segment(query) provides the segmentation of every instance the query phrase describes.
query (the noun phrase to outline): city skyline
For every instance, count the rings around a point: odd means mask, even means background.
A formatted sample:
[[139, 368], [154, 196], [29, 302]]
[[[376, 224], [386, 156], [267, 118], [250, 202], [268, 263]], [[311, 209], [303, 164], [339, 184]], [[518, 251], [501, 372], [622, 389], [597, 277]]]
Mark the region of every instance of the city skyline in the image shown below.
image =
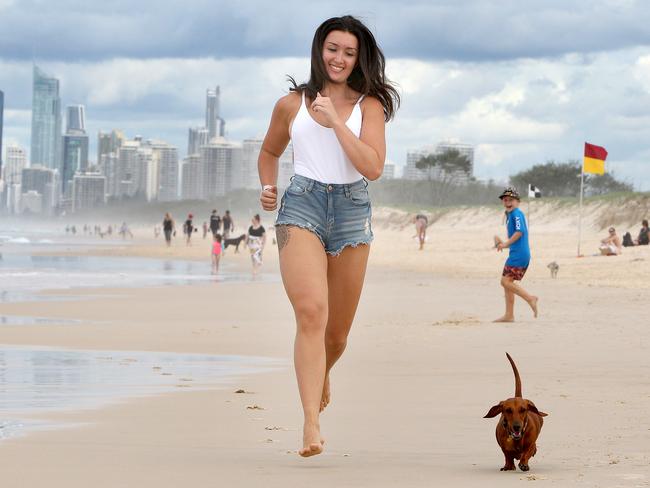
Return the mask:
[[[387, 126], [388, 160], [404, 167], [408, 151], [452, 138], [475, 146], [475, 176], [501, 180], [534, 164], [580, 158], [585, 140], [609, 148], [608, 168], [640, 190], [650, 190], [650, 131], [646, 114], [650, 112], [650, 36], [640, 25], [650, 12], [650, 7], [632, 1], [558, 2], [531, 1], [497, 7], [480, 1], [441, 2], [435, 6], [412, 1], [395, 11], [393, 2], [358, 2], [356, 14], [368, 23], [386, 54], [388, 76], [399, 84], [404, 103], [395, 120]], [[13, 28], [0, 34], [0, 42], [9, 47], [0, 54], [0, 87], [5, 93], [5, 142], [29, 147], [30, 100], [27, 91], [33, 54], [48, 74], [61, 78], [63, 104], [85, 104], [93, 155], [97, 130], [120, 129], [131, 136], [165, 140], [185, 152], [188, 128], [205, 126], [203, 96], [207, 87], [221, 85], [221, 112], [228, 123], [225, 136], [238, 141], [264, 135], [274, 102], [288, 90], [285, 74], [304, 81], [309, 71], [309, 48], [315, 27], [328, 16], [350, 11], [342, 2], [333, 2], [314, 13], [305, 7], [303, 22], [286, 24], [291, 2], [272, 12], [256, 13], [256, 3], [237, 9], [222, 4], [218, 15], [203, 2], [188, 2], [175, 13], [178, 27], [186, 26], [193, 35], [169, 36], [171, 17], [150, 6], [154, 27], [148, 40], [136, 33], [139, 20], [120, 8], [114, 14], [130, 19], [130, 34], [118, 43], [105, 42], [102, 35], [123, 33], [120, 23], [103, 24], [101, 12], [74, 34], [84, 40], [73, 49], [60, 40], [49, 44], [39, 41], [42, 29], [35, 29], [31, 38], [10, 36]], [[20, 25], [37, 15], [31, 1], [0, 5], [0, 13]], [[66, 20], [55, 15], [62, 2], [55, 1], [44, 8], [62, 23], [55, 27], [64, 41]], [[217, 35], [205, 31], [206, 22], [221, 26]], [[598, 35], [580, 28], [586, 23], [598, 27]], [[92, 5], [78, 15], [94, 13]], [[103, 29], [89, 29], [92, 21]]]

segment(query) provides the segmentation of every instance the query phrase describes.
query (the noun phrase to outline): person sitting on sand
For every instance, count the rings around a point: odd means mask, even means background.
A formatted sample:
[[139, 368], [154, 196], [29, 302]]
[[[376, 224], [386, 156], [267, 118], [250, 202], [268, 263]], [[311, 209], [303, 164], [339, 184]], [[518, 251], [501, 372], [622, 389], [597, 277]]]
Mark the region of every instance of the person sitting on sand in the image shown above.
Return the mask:
[[609, 256], [613, 256], [621, 254], [622, 250], [622, 245], [621, 241], [619, 237], [616, 233], [615, 228], [610, 227], [608, 231], [608, 236], [601, 240], [601, 244], [599, 248], [602, 255]]
[[635, 241], [635, 245], [649, 245], [650, 241], [650, 229], [648, 225], [648, 220], [644, 219], [642, 222], [642, 227], [639, 233], [638, 237]]
[[415, 223], [417, 236], [419, 240], [419, 250], [423, 250], [423, 248], [426, 238], [426, 232], [428, 224], [428, 218], [423, 214], [417, 214], [415, 218]]
[[501, 284], [505, 292], [505, 314], [493, 322], [514, 322], [514, 309], [515, 295], [519, 296], [526, 301], [531, 308], [536, 319], [538, 312], [538, 297], [529, 294], [521, 286], [516, 284], [515, 281], [521, 281], [527, 270], [530, 260], [530, 252], [528, 238], [528, 231], [524, 214], [518, 207], [520, 200], [520, 196], [515, 188], [511, 187], [505, 189], [499, 197], [502, 201], [506, 211], [506, 221], [508, 238], [505, 242], [495, 235], [495, 248], [500, 252], [505, 248], [509, 248], [509, 256], [502, 271]]

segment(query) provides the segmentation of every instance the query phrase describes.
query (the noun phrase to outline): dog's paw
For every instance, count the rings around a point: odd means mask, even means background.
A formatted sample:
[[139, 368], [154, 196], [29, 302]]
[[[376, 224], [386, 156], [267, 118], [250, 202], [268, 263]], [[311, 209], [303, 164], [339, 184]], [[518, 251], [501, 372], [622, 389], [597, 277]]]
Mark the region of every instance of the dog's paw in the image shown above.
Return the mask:
[[516, 470], [515, 466], [513, 465], [510, 466], [506, 465], [499, 470], [502, 471], [507, 471]]
[[520, 470], [525, 472], [530, 470], [528, 469], [530, 469], [528, 465], [526, 464], [519, 463], [519, 466]]

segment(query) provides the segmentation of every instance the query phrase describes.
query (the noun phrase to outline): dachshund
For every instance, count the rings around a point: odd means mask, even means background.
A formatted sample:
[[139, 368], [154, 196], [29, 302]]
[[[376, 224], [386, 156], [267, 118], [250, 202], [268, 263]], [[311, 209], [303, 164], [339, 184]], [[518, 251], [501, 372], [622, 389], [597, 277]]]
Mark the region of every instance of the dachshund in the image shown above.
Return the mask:
[[491, 408], [484, 418], [492, 418], [501, 413], [500, 420], [496, 428], [496, 439], [505, 457], [505, 464], [500, 471], [516, 470], [514, 459], [520, 460], [519, 467], [523, 472], [530, 469], [528, 465], [529, 459], [537, 453], [536, 442], [543, 424], [543, 419], [547, 414], [538, 410], [532, 401], [522, 398], [522, 392], [520, 376], [516, 366], [510, 355], [505, 353], [513, 369], [515, 380], [515, 396], [499, 403]]

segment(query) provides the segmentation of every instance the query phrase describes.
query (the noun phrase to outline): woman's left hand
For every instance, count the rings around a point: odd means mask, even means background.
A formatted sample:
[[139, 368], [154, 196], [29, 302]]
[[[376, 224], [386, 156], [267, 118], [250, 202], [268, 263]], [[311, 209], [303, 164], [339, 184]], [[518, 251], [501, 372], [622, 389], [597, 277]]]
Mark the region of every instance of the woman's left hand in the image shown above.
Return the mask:
[[336, 111], [330, 98], [322, 96], [318, 91], [317, 93], [317, 97], [311, 105], [312, 111], [323, 114], [326, 120], [328, 125], [332, 127], [339, 123], [340, 119]]

